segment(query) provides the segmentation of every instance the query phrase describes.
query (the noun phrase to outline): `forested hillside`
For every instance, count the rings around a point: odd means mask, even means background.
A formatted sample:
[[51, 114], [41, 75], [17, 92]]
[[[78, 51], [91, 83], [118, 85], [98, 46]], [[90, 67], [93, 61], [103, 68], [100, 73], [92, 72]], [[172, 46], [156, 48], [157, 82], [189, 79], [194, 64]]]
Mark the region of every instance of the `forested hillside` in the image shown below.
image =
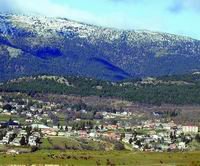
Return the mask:
[[131, 101], [142, 103], [155, 104], [159, 105], [163, 103], [176, 104], [200, 104], [200, 74], [191, 74], [193, 75], [173, 76], [164, 77], [156, 78], [148, 78], [140, 80], [129, 80], [121, 82], [116, 83], [105, 81], [96, 80], [87, 78], [75, 77], [66, 77], [68, 78], [60, 77], [45, 76], [31, 77], [23, 78], [11, 81], [0, 85], [0, 91], [13, 92], [24, 92], [33, 95], [36, 93], [42, 93], [65, 94], [69, 94], [81, 96], [92, 96], [90, 95], [105, 97], [114, 97], [126, 100]]

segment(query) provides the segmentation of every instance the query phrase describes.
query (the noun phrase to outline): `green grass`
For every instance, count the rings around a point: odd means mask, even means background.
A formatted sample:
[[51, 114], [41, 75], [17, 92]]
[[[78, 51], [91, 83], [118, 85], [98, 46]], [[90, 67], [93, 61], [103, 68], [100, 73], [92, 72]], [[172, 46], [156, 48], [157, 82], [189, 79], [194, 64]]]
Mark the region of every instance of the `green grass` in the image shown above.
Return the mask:
[[0, 152], [5, 152], [7, 149], [5, 145], [0, 145]]
[[25, 122], [25, 118], [22, 118], [16, 115], [8, 115], [0, 114], [0, 122], [3, 121], [9, 121], [7, 120], [11, 119], [21, 122], [19, 123], [24, 123]]
[[76, 147], [77, 149], [81, 149], [80, 144], [77, 140], [64, 137], [49, 137], [51, 138], [46, 138], [42, 139], [42, 143], [40, 147], [42, 149], [55, 149], [53, 148], [65, 149], [65, 146], [68, 145], [70, 147]]
[[158, 166], [162, 165], [167, 166], [200, 166], [200, 152], [176, 153], [142, 153], [138, 152], [138, 153], [127, 151], [113, 151], [109, 152], [97, 151], [51, 151], [43, 150], [35, 153], [29, 154], [22, 154], [14, 156], [8, 155], [0, 155], [0, 165], [6, 165], [13, 164], [20, 165], [24, 164], [29, 165], [34, 164], [38, 165], [51, 164], [67, 165], [82, 166], [94, 166], [98, 163], [102, 165], [108, 165], [110, 162], [110, 165], [126, 165], [131, 166], [135, 165], [148, 166]]
[[41, 140], [42, 144], [40, 146], [41, 149], [50, 149], [54, 147], [52, 145], [47, 138], [44, 138]]
[[0, 114], [0, 121], [6, 121], [10, 119], [12, 117], [10, 115], [6, 115]]
[[40, 147], [41, 150], [47, 150], [51, 149], [56, 150], [54, 149], [65, 150], [67, 149], [72, 150], [86, 150], [84, 149], [91, 150], [98, 150], [113, 149], [114, 145], [108, 142], [103, 141], [99, 142], [95, 141], [82, 139], [78, 139], [71, 137], [72, 138], [60, 137], [50, 137], [48, 138], [43, 138], [41, 142], [42, 142], [41, 146]]
[[194, 140], [189, 144], [189, 148], [194, 151], [197, 151], [198, 150], [199, 152], [200, 148], [200, 143], [195, 140]]

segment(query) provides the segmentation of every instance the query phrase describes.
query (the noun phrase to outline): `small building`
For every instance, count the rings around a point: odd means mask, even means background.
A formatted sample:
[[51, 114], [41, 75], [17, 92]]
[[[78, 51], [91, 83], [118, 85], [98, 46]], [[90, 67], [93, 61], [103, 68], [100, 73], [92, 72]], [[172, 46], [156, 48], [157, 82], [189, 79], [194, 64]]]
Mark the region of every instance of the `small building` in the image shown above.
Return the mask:
[[58, 132], [58, 136], [62, 136], [61, 137], [65, 136], [66, 133], [64, 132]]
[[120, 134], [113, 132], [106, 132], [108, 133], [104, 133], [102, 136], [105, 138], [106, 138], [110, 140], [114, 140], [119, 141], [120, 139]]
[[31, 146], [37, 146], [37, 141], [36, 143], [37, 137], [33, 136], [30, 136], [28, 140], [28, 144]]
[[78, 134], [80, 138], [87, 138], [88, 136], [87, 132], [85, 131], [81, 131], [83, 130], [79, 131], [78, 130]]
[[187, 147], [186, 146], [185, 142], [182, 142], [178, 143], [178, 148], [179, 150], [183, 150]]
[[0, 127], [5, 128], [18, 128], [19, 127], [19, 123], [11, 120], [7, 122], [0, 123]]
[[169, 146], [169, 150], [176, 150], [177, 148], [176, 144], [170, 144]]
[[9, 155], [19, 154], [19, 151], [13, 149], [10, 149], [5, 153]]
[[19, 130], [18, 137], [24, 137], [22, 136], [26, 137], [27, 133], [25, 130], [21, 130], [20, 132]]
[[47, 129], [43, 129], [41, 130], [42, 134], [43, 134], [47, 136], [57, 136], [57, 131], [53, 130], [55, 129], [49, 128]]
[[11, 142], [8, 144], [15, 146], [19, 146], [17, 147], [21, 146], [21, 143], [20, 142], [22, 138], [20, 137], [15, 138], [12, 142]]
[[183, 133], [198, 133], [198, 126], [184, 126], [182, 127]]
[[89, 135], [89, 137], [93, 138], [97, 138], [98, 136], [99, 135], [95, 132], [90, 132]]
[[42, 129], [40, 130], [45, 129], [49, 129], [51, 128], [47, 126], [42, 124], [33, 124], [30, 126], [34, 129]]

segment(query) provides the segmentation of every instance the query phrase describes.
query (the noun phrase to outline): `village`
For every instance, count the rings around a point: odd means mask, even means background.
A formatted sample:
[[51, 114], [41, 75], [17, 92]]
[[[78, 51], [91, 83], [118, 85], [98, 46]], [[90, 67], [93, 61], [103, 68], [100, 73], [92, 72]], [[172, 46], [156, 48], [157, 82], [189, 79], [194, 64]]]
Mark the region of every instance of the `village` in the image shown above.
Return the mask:
[[[18, 98], [3, 96], [0, 99], [0, 145], [3, 145], [13, 150], [13, 147], [29, 147], [33, 150], [39, 149], [43, 139], [46, 138], [66, 138], [97, 141], [106, 140], [120, 142], [127, 149], [135, 151], [163, 152], [168, 151], [188, 151], [192, 150], [191, 143], [195, 141], [200, 143], [199, 125], [194, 125], [176, 124], [172, 119], [164, 119], [158, 118], [150, 120], [143, 120], [132, 123], [128, 120], [138, 118], [135, 112], [127, 112], [123, 110], [119, 111], [105, 110], [104, 111], [98, 110], [94, 112], [82, 104], [79, 106], [66, 106], [66, 108], [59, 104], [51, 102], [44, 102], [40, 100], [35, 100], [22, 97]], [[20, 151], [14, 151], [16, 153], [20, 153]]]

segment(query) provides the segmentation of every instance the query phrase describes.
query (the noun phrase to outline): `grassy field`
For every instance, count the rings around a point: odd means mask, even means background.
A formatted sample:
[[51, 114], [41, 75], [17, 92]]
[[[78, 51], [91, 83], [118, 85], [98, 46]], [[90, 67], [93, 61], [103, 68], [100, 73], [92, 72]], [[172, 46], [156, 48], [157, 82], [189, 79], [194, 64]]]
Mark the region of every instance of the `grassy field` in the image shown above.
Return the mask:
[[26, 122], [25, 121], [25, 118], [22, 118], [18, 116], [14, 115], [6, 115], [0, 114], [0, 122], [3, 121], [7, 121], [11, 119], [18, 121], [22, 123]]
[[43, 138], [41, 141], [42, 143], [40, 147], [41, 150], [53, 150], [57, 149], [62, 150], [93, 150], [97, 151], [106, 150], [110, 150], [114, 149], [114, 145], [110, 143], [101, 141], [102, 142], [97, 141], [83, 140], [78, 139], [71, 137], [73, 138], [59, 137], [51, 137], [47, 138]]
[[[103, 145], [100, 143], [94, 142], [85, 142], [71, 138], [66, 139], [62, 137], [51, 137], [49, 138], [44, 138], [40, 147], [39, 151], [32, 153], [23, 154], [17, 155], [10, 155], [0, 154], [0, 166], [9, 165], [48, 165], [46, 164], [53, 165], [82, 166], [119, 166], [123, 165], [132, 166], [167, 166], [200, 166], [200, 151], [196, 152], [172, 153], [148, 153], [125, 151], [108, 151], [94, 150], [97, 149], [102, 149], [98, 146]], [[71, 149], [76, 149], [74, 150], [66, 150], [66, 148]], [[91, 150], [81, 150], [85, 148]], [[3, 148], [5, 147], [0, 147], [0, 149]], [[105, 145], [103, 144], [104, 146], [109, 146]]]
[[0, 155], [0, 165], [30, 165], [34, 164], [37, 165], [44, 165], [46, 164], [76, 166], [93, 166], [97, 165], [97, 166], [101, 165], [114, 166], [120, 165], [135, 166], [161, 166], [159, 165], [168, 166], [200, 166], [200, 152], [176, 153], [145, 153], [125, 151], [114, 151], [110, 152], [92, 151], [51, 151], [43, 150], [31, 154], [9, 155]]

